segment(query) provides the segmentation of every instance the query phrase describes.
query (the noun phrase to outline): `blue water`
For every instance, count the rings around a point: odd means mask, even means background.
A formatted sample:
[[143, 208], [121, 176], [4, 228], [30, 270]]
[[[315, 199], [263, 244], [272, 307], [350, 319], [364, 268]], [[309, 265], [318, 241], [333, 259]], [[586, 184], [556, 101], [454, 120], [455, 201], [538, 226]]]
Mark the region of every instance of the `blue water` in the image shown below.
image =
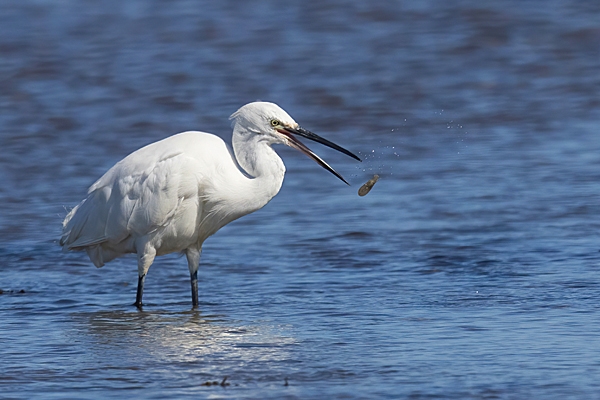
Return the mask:
[[[278, 2], [110, 1], [102, 2], [5, 0], [0, 11], [0, 398], [293, 398], [582, 398], [597, 398], [600, 391], [600, 135], [600, 3], [594, 1], [504, 2]], [[200, 271], [200, 309], [192, 312], [186, 259], [172, 255], [158, 258], [147, 276], [143, 312], [133, 307], [137, 277], [136, 257], [123, 257], [97, 270], [83, 253], [62, 253], [57, 243], [63, 216], [84, 197], [88, 186], [129, 152], [174, 133], [194, 128], [230, 138], [229, 115], [243, 104], [259, 99], [277, 102], [302, 125], [362, 156], [363, 164], [315, 144], [310, 146], [352, 183], [349, 188], [294, 149], [277, 148], [289, 169], [281, 192], [265, 208], [222, 229], [204, 245]], [[368, 196], [358, 197], [356, 190], [376, 172], [382, 177]]]

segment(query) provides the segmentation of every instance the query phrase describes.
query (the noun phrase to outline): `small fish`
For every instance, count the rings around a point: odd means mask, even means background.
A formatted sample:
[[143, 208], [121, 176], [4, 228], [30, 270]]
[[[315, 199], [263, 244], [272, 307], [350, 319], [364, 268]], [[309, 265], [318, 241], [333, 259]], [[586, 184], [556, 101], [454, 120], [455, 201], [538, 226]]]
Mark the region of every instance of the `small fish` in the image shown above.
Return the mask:
[[372, 178], [363, 185], [362, 185], [358, 191], [358, 195], [360, 196], [364, 196], [369, 193], [372, 188], [378, 180], [379, 179], [379, 175], [375, 174]]

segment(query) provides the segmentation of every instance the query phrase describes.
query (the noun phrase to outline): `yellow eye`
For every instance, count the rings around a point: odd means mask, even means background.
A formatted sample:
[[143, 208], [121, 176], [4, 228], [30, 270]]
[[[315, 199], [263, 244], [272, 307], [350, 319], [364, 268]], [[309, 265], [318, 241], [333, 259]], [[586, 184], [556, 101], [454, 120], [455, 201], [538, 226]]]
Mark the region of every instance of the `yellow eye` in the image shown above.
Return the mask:
[[281, 125], [280, 121], [279, 121], [275, 119], [271, 120], [270, 122], [273, 127], [277, 127], [277, 126]]

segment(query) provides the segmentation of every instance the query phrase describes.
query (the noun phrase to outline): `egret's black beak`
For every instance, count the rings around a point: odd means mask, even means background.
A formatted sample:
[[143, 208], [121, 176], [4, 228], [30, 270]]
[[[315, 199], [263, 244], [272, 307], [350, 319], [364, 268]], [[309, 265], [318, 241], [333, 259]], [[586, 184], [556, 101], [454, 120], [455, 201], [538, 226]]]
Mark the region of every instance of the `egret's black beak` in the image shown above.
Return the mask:
[[323, 160], [295, 137], [296, 135], [304, 137], [322, 144], [345, 154], [359, 161], [363, 161], [361, 159], [351, 152], [305, 129], [298, 126], [297, 128], [285, 127], [277, 129], [277, 131], [285, 135], [289, 140], [290, 146], [299, 150], [311, 158], [324, 168], [329, 171], [345, 183], [349, 185], [349, 184], [345, 179]]

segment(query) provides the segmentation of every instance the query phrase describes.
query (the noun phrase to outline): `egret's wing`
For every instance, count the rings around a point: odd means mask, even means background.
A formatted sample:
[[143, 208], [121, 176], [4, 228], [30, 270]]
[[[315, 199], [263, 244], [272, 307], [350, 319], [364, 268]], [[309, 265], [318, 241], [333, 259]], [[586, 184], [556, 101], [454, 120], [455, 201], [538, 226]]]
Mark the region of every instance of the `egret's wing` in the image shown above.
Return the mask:
[[[207, 133], [190, 131], [182, 133], [152, 144], [134, 152], [115, 165], [90, 187], [87, 198], [69, 213], [63, 223], [63, 234], [60, 242], [64, 250], [87, 250], [92, 260], [97, 266], [124, 253], [135, 251], [132, 244], [138, 237], [149, 236], [167, 252], [178, 251], [193, 242], [197, 242], [217, 231], [224, 223], [218, 222], [225, 217], [220, 214], [205, 222], [206, 216], [216, 207], [238, 210], [239, 207], [226, 207], [226, 199], [231, 203], [239, 200], [235, 192], [229, 193], [237, 185], [226, 185], [232, 179], [231, 174], [235, 175], [234, 179], [245, 179], [236, 166], [225, 144], [220, 138]], [[230, 221], [245, 213], [237, 213]]]
[[119, 180], [115, 188], [118, 192], [115, 197], [116, 203], [111, 205], [106, 232], [109, 237], [117, 236], [125, 230], [129, 233], [140, 236], [149, 234], [161, 227], [166, 226], [176, 213], [179, 205], [183, 199], [179, 195], [183, 168], [185, 161], [183, 156], [176, 154], [160, 159], [154, 166], [141, 174], [127, 176], [126, 178]]
[[117, 244], [131, 235], [140, 236], [149, 234], [161, 227], [166, 226], [176, 213], [183, 198], [181, 185], [186, 179], [182, 175], [186, 158], [179, 153], [162, 154], [158, 157], [148, 158], [149, 154], [137, 154], [133, 153], [112, 168], [92, 186], [86, 199], [65, 218], [62, 242], [69, 250], [94, 245], [108, 241]]

